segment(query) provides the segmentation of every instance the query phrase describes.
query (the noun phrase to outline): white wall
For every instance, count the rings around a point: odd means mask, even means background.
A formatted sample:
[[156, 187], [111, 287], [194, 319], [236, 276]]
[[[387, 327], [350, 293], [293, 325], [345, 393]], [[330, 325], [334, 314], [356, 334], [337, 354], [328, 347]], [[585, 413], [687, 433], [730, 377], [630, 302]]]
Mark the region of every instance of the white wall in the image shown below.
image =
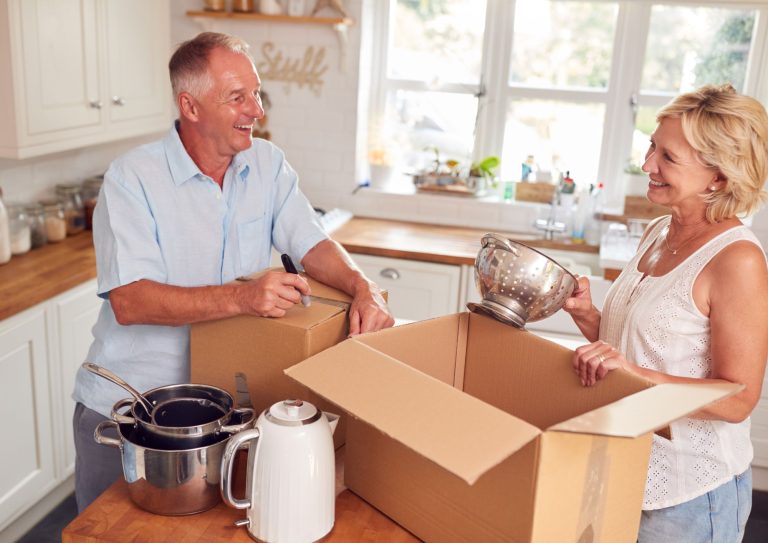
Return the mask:
[[[344, 4], [355, 23], [349, 27], [346, 39], [346, 57], [344, 69], [339, 66], [340, 42], [336, 33], [329, 25], [268, 23], [257, 21], [204, 19], [205, 28], [186, 15], [187, 10], [200, 10], [203, 0], [174, 0], [171, 4], [171, 42], [174, 46], [206, 29], [237, 34], [249, 42], [257, 64], [264, 60], [261, 49], [264, 42], [272, 41], [278, 51], [291, 58], [302, 58], [308, 46], [325, 48], [323, 83], [319, 96], [309, 89], [265, 79], [263, 85], [272, 102], [268, 125], [273, 141], [285, 151], [288, 159], [301, 175], [301, 187], [314, 205], [326, 208], [343, 207], [361, 215], [453, 225], [465, 225], [492, 230], [531, 231], [533, 221], [542, 211], [542, 206], [501, 204], [446, 196], [385, 194], [362, 188], [354, 197], [351, 192], [365, 175], [365, 144], [356, 134], [365, 134], [370, 50], [376, 45], [369, 43], [372, 3], [379, 0], [345, 0]], [[0, 160], [0, 184], [9, 200], [32, 201], [51, 194], [53, 185], [62, 182], [73, 182], [104, 171], [112, 159], [136, 145], [163, 136], [158, 135], [27, 160]], [[768, 208], [754, 218], [753, 228], [768, 248]]]

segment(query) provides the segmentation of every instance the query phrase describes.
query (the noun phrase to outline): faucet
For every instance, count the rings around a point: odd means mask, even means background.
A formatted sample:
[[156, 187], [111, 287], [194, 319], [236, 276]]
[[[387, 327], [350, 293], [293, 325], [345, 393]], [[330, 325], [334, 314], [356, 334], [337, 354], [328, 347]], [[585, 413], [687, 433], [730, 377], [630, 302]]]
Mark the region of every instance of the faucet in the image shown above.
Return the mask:
[[560, 200], [561, 187], [559, 185], [554, 192], [552, 200], [550, 203], [549, 216], [545, 219], [537, 219], [534, 224], [535, 228], [544, 231], [544, 240], [553, 240], [555, 232], [560, 233], [566, 231], [566, 223], [557, 220], [557, 211]]

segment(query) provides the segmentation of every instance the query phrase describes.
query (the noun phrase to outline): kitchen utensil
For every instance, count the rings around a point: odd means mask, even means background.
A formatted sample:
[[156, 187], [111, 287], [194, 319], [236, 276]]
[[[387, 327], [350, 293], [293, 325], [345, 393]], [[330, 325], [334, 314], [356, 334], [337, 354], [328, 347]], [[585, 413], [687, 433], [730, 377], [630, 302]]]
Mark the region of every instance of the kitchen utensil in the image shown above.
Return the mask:
[[467, 304], [470, 311], [486, 313], [502, 321], [523, 329], [526, 323], [541, 320], [553, 314], [563, 306], [567, 298], [571, 296], [577, 284], [577, 279], [561, 265], [541, 252], [521, 243], [507, 239], [497, 234], [489, 233], [482, 237], [482, 247], [475, 260], [475, 281], [483, 301], [478, 304], [473, 303]]
[[[110, 419], [99, 423], [94, 432], [94, 438], [98, 443], [120, 449], [123, 471], [131, 500], [138, 506], [153, 513], [163, 515], [188, 515], [208, 510], [218, 504], [221, 498], [219, 489], [222, 458], [229, 438], [229, 434], [220, 434], [217, 441], [202, 447], [182, 450], [160, 450], [145, 446], [136, 435], [140, 431], [129, 424], [120, 424]], [[116, 428], [119, 438], [104, 436], [106, 428]]]
[[[299, 274], [291, 258], [288, 254], [282, 254], [281, 258], [284, 268], [286, 272], [294, 274]], [[306, 307], [310, 306], [311, 302], [310, 296], [302, 294], [301, 297], [301, 301], [302, 305]]]
[[[332, 434], [338, 421], [338, 416], [320, 411], [312, 404], [298, 400], [286, 400], [274, 404], [260, 415], [254, 428], [236, 434], [230, 438], [223, 456], [221, 468], [221, 491], [224, 502], [234, 508], [247, 510], [247, 518], [235, 523], [247, 527], [251, 536], [267, 543], [303, 543], [319, 540], [331, 530], [334, 524], [335, 486], [335, 464]], [[246, 497], [242, 500], [233, 498], [231, 488], [233, 460], [238, 449], [246, 443], [250, 443], [247, 461]]]
[[226, 415], [224, 408], [218, 404], [210, 400], [202, 398], [174, 398], [158, 403], [152, 413], [151, 420], [152, 424], [165, 427], [186, 427], [200, 425], [215, 421]]
[[127, 390], [139, 403], [143, 408], [148, 418], [152, 416], [153, 406], [152, 402], [150, 401], [125, 381], [114, 373], [107, 369], [90, 362], [83, 362], [82, 367], [91, 372], [102, 377]]
[[247, 383], [247, 379], [245, 374], [241, 372], [235, 372], [236, 396], [237, 405], [242, 408], [253, 408], [250, 398], [250, 395]]
[[[188, 399], [192, 398], [207, 400], [217, 404], [223, 409], [223, 415], [216, 420], [181, 426], [161, 426], [152, 423], [151, 418], [146, 416], [143, 409], [136, 407], [137, 402], [129, 398], [118, 401], [112, 408], [111, 418], [121, 424], [128, 424], [138, 427], [142, 433], [161, 439], [161, 443], [168, 443], [167, 438], [180, 440], [178, 448], [188, 448], [205, 445], [211, 440], [210, 436], [222, 433], [229, 434], [238, 432], [251, 427], [256, 416], [253, 408], [233, 408], [233, 398], [224, 390], [210, 385], [190, 384], [176, 384], [156, 388], [144, 393], [145, 397], [154, 404], [158, 405], [169, 400]], [[240, 421], [230, 424], [233, 415], [238, 415]], [[123, 412], [128, 406], [130, 415]]]

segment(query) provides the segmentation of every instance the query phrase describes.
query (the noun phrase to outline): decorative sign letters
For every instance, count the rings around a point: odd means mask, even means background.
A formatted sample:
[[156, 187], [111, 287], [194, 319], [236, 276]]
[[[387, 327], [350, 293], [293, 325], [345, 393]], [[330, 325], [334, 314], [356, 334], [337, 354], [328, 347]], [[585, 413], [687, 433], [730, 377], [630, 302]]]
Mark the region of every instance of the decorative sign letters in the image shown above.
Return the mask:
[[261, 51], [265, 60], [257, 64], [257, 69], [262, 79], [277, 81], [282, 81], [286, 83], [286, 92], [290, 92], [290, 85], [295, 84], [300, 88], [306, 86], [318, 96], [324, 83], [322, 77], [329, 67], [324, 63], [325, 57], [325, 47], [316, 48], [312, 46], [308, 46], [302, 58], [291, 58], [284, 56], [283, 51], [276, 51], [273, 42], [265, 42], [262, 46]]

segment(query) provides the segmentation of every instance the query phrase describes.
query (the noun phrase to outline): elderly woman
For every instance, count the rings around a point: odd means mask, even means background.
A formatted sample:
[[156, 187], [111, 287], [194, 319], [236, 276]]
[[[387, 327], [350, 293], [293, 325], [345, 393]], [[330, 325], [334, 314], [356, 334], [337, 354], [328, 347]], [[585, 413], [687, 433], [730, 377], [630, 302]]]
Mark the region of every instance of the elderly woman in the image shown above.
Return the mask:
[[575, 350], [573, 365], [583, 385], [592, 386], [617, 367], [656, 383], [728, 382], [745, 384], [742, 391], [672, 424], [672, 441], [654, 435], [638, 542], [741, 542], [751, 506], [751, 447], [749, 415], [759, 400], [768, 354], [768, 265], [759, 241], [737, 217], [752, 213], [767, 199], [762, 187], [768, 176], [768, 114], [756, 100], [736, 93], [730, 85], [704, 87], [675, 99], [659, 112], [643, 169], [649, 176], [647, 198], [670, 209], [671, 215], [658, 218], [647, 227], [637, 253], [611, 287], [601, 314], [592, 304], [588, 280], [584, 277], [565, 307], [590, 343]]

